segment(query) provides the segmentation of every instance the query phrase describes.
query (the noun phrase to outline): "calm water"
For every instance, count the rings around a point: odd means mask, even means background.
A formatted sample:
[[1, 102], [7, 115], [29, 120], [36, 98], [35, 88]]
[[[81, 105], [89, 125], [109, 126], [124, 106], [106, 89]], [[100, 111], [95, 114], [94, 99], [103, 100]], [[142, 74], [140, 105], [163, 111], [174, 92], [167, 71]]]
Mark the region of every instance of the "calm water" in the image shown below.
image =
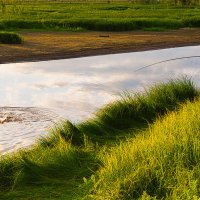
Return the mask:
[[53, 125], [56, 121], [63, 118], [67, 118], [74, 122], [79, 121], [91, 116], [93, 112], [106, 103], [114, 100], [121, 91], [128, 90], [139, 90], [156, 82], [164, 81], [184, 75], [192, 78], [199, 87], [200, 83], [200, 58], [183, 59], [159, 64], [139, 70], [138, 69], [150, 64], [173, 58], [189, 56], [200, 56], [200, 46], [194, 47], [186, 47], [142, 52], [90, 57], [44, 62], [9, 64], [0, 64], [0, 121], [5, 122], [0, 125], [0, 152], [7, 152], [14, 149], [32, 144], [35, 139], [45, 134], [48, 127]]

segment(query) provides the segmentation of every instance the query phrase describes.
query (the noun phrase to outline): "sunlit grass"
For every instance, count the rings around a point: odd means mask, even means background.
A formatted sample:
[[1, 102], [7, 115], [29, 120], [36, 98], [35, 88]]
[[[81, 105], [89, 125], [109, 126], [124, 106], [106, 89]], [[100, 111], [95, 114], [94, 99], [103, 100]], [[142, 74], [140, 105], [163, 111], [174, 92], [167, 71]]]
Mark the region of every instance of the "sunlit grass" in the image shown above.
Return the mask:
[[193, 83], [190, 79], [184, 78], [182, 79], [172, 80], [168, 83], [161, 83], [146, 89], [144, 93], [126, 93], [122, 95], [120, 99], [107, 105], [100, 109], [96, 112], [93, 118], [83, 122], [76, 125], [73, 124], [69, 121], [64, 121], [60, 124], [54, 127], [48, 137], [42, 138], [41, 141], [41, 145], [46, 146], [53, 146], [62, 139], [75, 145], [84, 145], [85, 141], [89, 139], [95, 142], [104, 143], [105, 138], [112, 140], [118, 136], [120, 137], [124, 137], [124, 132], [129, 133], [129, 131], [133, 129], [137, 132], [138, 129], [146, 127], [148, 123], [152, 123], [156, 118], [162, 115], [171, 110], [174, 110], [181, 103], [187, 100], [193, 100], [198, 94], [198, 93]]
[[[146, 199], [155, 196], [159, 198], [165, 197], [169, 199], [180, 196], [180, 199], [186, 199], [194, 195], [198, 195], [198, 180], [197, 172], [199, 159], [198, 135], [200, 116], [198, 116], [200, 109], [197, 90], [190, 79], [184, 78], [183, 79], [173, 80], [150, 87], [144, 93], [136, 94], [127, 94], [117, 101], [110, 104], [99, 110], [94, 118], [78, 124], [73, 124], [68, 121], [62, 122], [53, 128], [47, 137], [43, 138], [35, 144], [32, 148], [3, 156], [0, 157], [0, 191], [1, 199], [25, 199], [31, 197], [37, 199], [125, 199], [141, 198]], [[175, 108], [177, 111], [171, 113]], [[184, 191], [183, 195], [180, 191]]]
[[[200, 180], [199, 172], [200, 168], [200, 101], [199, 99], [193, 103], [189, 102], [178, 111], [170, 113], [165, 117], [158, 120], [147, 130], [140, 134], [136, 138], [120, 144], [119, 146], [113, 148], [109, 154], [103, 152], [101, 158], [104, 165], [98, 173], [95, 182], [88, 179], [88, 184], [90, 187], [91, 194], [89, 196], [93, 199], [182, 199], [186, 200], [193, 199], [198, 199], [200, 190], [199, 184]], [[91, 184], [93, 184], [93, 188], [91, 190]]]

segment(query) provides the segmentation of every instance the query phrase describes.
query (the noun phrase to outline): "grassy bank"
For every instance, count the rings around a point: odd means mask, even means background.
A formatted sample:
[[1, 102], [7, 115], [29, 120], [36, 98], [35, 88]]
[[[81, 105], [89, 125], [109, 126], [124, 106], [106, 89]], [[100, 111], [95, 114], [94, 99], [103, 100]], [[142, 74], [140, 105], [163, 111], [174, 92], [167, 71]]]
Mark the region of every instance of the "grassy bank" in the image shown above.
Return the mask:
[[89, 199], [167, 199], [172, 200], [182, 199], [186, 200], [193, 199], [199, 199], [200, 195], [200, 177], [199, 175], [200, 165], [200, 101], [199, 99], [193, 103], [189, 102], [182, 107], [179, 111], [172, 112], [165, 117], [158, 120], [147, 130], [143, 132], [134, 139], [120, 144], [119, 146], [112, 148], [111, 153], [107, 154], [106, 153], [102, 154], [101, 159], [103, 163], [103, 166], [97, 174], [97, 180], [93, 181], [89, 179], [88, 182], [88, 188], [90, 192]]
[[198, 98], [198, 92], [191, 81], [187, 79], [173, 80], [166, 84], [162, 84], [151, 87], [144, 94], [131, 94], [123, 96], [123, 98], [97, 111], [96, 116], [92, 119], [75, 125], [68, 121], [63, 122], [52, 130], [47, 137], [40, 140], [31, 149], [18, 152], [0, 158], [0, 199], [27, 199], [31, 198], [38, 199], [131, 199], [135, 198], [150, 199], [155, 196], [159, 198], [164, 197], [168, 198], [191, 199], [190, 196], [198, 196], [198, 183], [199, 179], [198, 175], [199, 159], [199, 122], [200, 102]]
[[177, 6], [165, 4], [154, 4], [148, 5], [142, 4], [138, 5], [130, 2], [83, 2], [41, 1], [13, 1], [0, 5], [0, 30], [7, 30], [29, 29], [56, 30], [80, 31], [84, 30], [107, 31], [116, 31], [143, 30], [157, 30], [174, 29], [184, 27], [200, 27], [200, 7], [196, 5], [186, 7], [184, 6]]

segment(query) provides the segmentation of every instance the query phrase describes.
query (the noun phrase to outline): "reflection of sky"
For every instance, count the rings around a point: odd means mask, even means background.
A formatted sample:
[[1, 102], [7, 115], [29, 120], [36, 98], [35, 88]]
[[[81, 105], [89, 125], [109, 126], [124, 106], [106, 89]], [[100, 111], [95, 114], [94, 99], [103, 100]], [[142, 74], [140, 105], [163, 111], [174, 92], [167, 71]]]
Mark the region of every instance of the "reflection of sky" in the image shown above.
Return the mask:
[[192, 76], [194, 81], [198, 84], [200, 84], [199, 78], [200, 70], [199, 64], [200, 58], [187, 59], [179, 60], [161, 64], [135, 72], [138, 69], [146, 65], [168, 59], [178, 57], [200, 55], [200, 47], [184, 47], [180, 48], [141, 52], [89, 57], [73, 59], [44, 62], [9, 64], [4, 64], [0, 65], [0, 106], [18, 106], [27, 107], [31, 106], [52, 108], [73, 121], [81, 119], [94, 111], [99, 107], [115, 98], [115, 94], [126, 90], [141, 89], [142, 86], [147, 86], [151, 83], [159, 81], [165, 81], [170, 78], [179, 77], [184, 74], [185, 75]]

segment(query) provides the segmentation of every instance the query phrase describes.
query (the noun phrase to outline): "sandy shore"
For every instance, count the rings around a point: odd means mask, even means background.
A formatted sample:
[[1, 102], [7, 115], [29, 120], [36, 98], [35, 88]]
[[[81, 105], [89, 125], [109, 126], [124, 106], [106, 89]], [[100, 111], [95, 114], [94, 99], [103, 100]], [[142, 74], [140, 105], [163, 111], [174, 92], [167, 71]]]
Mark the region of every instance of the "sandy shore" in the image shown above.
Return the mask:
[[20, 45], [0, 45], [0, 64], [7, 63], [21, 62], [32, 61], [47, 60], [62, 59], [79, 57], [96, 55], [100, 55], [117, 53], [132, 52], [175, 47], [198, 45], [200, 45], [200, 29], [181, 29], [179, 30], [168, 31], [162, 32], [147, 32], [143, 31], [125, 32], [109, 33], [111, 32], [88, 32], [80, 33], [58, 32], [20, 32], [24, 39], [24, 43]]

